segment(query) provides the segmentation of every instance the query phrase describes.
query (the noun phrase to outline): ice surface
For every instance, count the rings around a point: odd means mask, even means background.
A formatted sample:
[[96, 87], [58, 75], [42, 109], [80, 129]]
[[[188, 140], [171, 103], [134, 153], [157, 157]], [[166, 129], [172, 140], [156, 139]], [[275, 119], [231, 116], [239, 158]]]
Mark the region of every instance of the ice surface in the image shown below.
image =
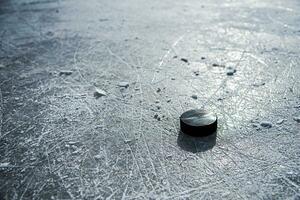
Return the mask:
[[[0, 5], [0, 65], [0, 96], [0, 162], [4, 167], [0, 167], [0, 199], [202, 199], [291, 199], [299, 197], [300, 135], [298, 122], [293, 118], [299, 116], [300, 108], [300, 5], [298, 0], [233, 0], [195, 0], [185, 1], [163, 0], [154, 1], [144, 0], [91, 0], [87, 1], [77, 0], [1, 0]], [[179, 116], [185, 111], [202, 107], [218, 114], [218, 133], [214, 137], [198, 140], [179, 134]], [[109, 95], [96, 99], [93, 95], [96, 87], [104, 91]], [[226, 66], [233, 66], [238, 71], [232, 76], [226, 76]], [[270, 121], [273, 125], [271, 129], [259, 126], [261, 121]], [[71, 71], [71, 75], [58, 75], [62, 71]], [[282, 124], [275, 124], [279, 119], [286, 119]], [[191, 94], [197, 94], [197, 101], [191, 98]], [[182, 62], [180, 58], [188, 58], [188, 63]]]

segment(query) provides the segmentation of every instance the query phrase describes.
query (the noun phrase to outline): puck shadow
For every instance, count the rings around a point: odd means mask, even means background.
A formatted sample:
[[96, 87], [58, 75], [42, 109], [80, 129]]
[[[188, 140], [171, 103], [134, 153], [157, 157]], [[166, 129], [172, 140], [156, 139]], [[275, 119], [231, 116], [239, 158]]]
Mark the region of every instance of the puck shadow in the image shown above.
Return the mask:
[[211, 149], [216, 145], [216, 140], [217, 132], [216, 130], [213, 134], [203, 137], [194, 137], [186, 134], [179, 130], [178, 133], [177, 143], [180, 148], [186, 151], [194, 153], [203, 152], [204, 152]]

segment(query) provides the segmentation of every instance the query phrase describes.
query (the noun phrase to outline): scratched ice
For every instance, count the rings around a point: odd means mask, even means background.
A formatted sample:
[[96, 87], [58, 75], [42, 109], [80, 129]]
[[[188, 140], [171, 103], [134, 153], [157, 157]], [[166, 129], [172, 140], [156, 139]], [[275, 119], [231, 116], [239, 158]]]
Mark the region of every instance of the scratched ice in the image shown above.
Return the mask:
[[[180, 1], [167, 0], [159, 1], [133, 0], [126, 1], [36, 0], [1, 0], [0, 5], [0, 194], [0, 199], [205, 199], [295, 199], [299, 198], [300, 135], [299, 131], [300, 79], [300, 4], [297, 0], [233, 1], [226, 0]], [[179, 116], [184, 111], [202, 106], [218, 114], [219, 124], [217, 137], [212, 140], [196, 140], [179, 134]], [[226, 66], [232, 66], [236, 71], [232, 77], [226, 74]], [[259, 126], [262, 121], [272, 123], [271, 129]], [[180, 58], [187, 58], [189, 63], [183, 62]], [[95, 98], [96, 87], [100, 97]], [[122, 87], [118, 85], [123, 82], [129, 83]], [[198, 99], [193, 99], [190, 95], [196, 95]]]

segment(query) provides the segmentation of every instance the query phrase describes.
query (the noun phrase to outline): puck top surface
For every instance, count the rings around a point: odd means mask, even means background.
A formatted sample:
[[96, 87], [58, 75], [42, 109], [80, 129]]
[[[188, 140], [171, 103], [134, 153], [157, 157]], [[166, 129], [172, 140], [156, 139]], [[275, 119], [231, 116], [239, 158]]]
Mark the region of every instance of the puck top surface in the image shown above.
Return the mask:
[[195, 109], [184, 112], [180, 117], [180, 124], [182, 132], [183, 132], [190, 135], [199, 136], [204, 136], [209, 135], [215, 132], [217, 127], [217, 117], [215, 114], [203, 109]]

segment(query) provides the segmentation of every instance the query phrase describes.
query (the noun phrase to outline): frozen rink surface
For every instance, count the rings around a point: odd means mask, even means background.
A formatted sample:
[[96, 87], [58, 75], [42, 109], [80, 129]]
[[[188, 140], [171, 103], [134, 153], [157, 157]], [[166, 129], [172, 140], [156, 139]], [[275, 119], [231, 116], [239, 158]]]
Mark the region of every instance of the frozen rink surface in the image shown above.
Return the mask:
[[[185, 1], [157, 0], [0, 0], [0, 199], [167, 199], [300, 199], [300, 0], [193, 0]], [[179, 130], [179, 116], [186, 110], [202, 107], [217, 113], [219, 122], [217, 134], [207, 138], [197, 139], [182, 135]]]

